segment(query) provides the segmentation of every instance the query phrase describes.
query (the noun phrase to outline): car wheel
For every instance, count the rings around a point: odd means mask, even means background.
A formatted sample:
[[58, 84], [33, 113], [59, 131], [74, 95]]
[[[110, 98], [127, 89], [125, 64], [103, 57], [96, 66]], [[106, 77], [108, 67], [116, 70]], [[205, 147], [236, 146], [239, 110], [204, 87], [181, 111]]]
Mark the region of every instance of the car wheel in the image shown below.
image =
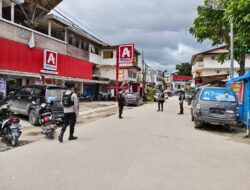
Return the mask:
[[194, 127], [197, 129], [202, 127], [202, 122], [198, 121], [195, 119], [194, 120]]
[[38, 125], [39, 123], [39, 121], [35, 110], [33, 108], [31, 111], [30, 109], [29, 116], [29, 122], [33, 125]]
[[193, 114], [191, 114], [191, 120], [193, 123], [195, 119], [194, 118]]

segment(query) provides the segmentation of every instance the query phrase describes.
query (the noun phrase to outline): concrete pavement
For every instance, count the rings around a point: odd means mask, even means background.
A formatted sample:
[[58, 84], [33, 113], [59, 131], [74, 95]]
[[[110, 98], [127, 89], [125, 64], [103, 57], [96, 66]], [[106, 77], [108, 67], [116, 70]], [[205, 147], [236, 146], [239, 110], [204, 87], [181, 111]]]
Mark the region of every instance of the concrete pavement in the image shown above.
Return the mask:
[[[193, 124], [190, 120], [189, 110], [182, 116], [177, 116], [178, 108], [178, 101], [174, 96], [165, 103], [165, 112], [156, 112], [157, 108], [156, 104], [151, 104], [125, 111], [123, 120], [117, 119], [117, 115], [88, 124], [83, 127], [77, 127], [76, 133], [80, 140], [72, 142], [65, 139], [63, 144], [45, 139], [31, 144], [8, 151], [0, 153], [0, 190], [6, 190], [66, 190], [70, 189], [79, 190], [163, 190], [171, 189], [186, 190], [234, 190], [238, 189], [245, 190], [250, 189], [250, 156], [249, 145], [233, 142], [229, 138], [194, 129]], [[65, 134], [67, 138], [68, 130]]]

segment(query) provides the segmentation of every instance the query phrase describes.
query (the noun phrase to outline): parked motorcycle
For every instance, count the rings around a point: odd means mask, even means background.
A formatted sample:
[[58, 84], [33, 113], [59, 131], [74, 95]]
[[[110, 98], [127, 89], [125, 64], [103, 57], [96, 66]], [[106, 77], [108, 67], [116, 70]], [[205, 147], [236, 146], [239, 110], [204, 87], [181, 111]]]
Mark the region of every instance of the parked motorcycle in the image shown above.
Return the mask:
[[46, 103], [42, 103], [39, 112], [40, 122], [43, 133], [49, 138], [52, 139], [54, 138], [54, 133], [57, 127], [54, 122], [52, 117], [51, 106], [50, 104]]
[[7, 143], [9, 143], [13, 146], [17, 146], [18, 144], [18, 140], [20, 136], [22, 133], [20, 129], [21, 129], [20, 121], [18, 117], [14, 116], [12, 116], [12, 114], [9, 108], [10, 108], [10, 105], [6, 103], [3, 103], [0, 108], [0, 135], [3, 141]]

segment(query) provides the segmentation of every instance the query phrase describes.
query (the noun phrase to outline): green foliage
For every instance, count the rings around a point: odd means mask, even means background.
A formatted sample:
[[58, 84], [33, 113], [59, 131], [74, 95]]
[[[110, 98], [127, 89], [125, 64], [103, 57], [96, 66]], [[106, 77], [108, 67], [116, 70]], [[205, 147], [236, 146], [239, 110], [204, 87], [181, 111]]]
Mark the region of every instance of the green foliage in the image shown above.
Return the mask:
[[189, 63], [180, 63], [182, 64], [177, 64], [176, 66], [176, 70], [178, 70], [178, 75], [186, 75], [191, 76], [192, 74], [192, 65]]
[[[234, 27], [234, 47], [235, 45], [234, 54], [235, 58], [239, 63], [241, 67], [241, 71], [240, 74], [244, 74], [245, 60], [245, 55], [246, 51], [249, 46], [250, 42], [250, 0], [219, 0], [219, 7], [221, 8], [213, 9], [210, 4], [208, 0], [205, 0], [203, 6], [198, 6], [197, 10], [198, 16], [194, 21], [194, 26], [190, 28], [190, 32], [193, 36], [197, 38], [197, 41], [201, 43], [205, 40], [211, 40], [213, 46], [220, 45], [225, 45], [229, 50], [230, 44], [230, 22], [233, 21]], [[219, 56], [218, 61], [224, 62], [223, 61], [229, 58], [229, 54], [225, 55]]]
[[154, 100], [154, 96], [157, 91], [157, 89], [153, 87], [148, 87], [147, 90], [146, 98], [148, 102], [152, 102]]

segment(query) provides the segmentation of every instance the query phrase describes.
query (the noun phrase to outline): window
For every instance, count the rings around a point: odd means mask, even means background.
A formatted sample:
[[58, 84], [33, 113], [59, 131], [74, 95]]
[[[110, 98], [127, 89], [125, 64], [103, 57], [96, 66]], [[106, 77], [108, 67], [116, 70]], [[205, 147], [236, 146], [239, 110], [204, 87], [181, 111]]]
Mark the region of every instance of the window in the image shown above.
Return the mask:
[[70, 32], [69, 35], [69, 44], [75, 46], [77, 46], [77, 36], [74, 32]]
[[23, 87], [25, 88], [20, 88], [22, 89], [18, 90], [16, 95], [19, 96], [30, 96], [32, 93], [32, 88], [28, 87]]
[[136, 78], [137, 77], [137, 73], [130, 71], [128, 71], [128, 77], [131, 78]]
[[98, 55], [102, 54], [101, 53], [101, 49], [96, 46], [92, 45], [91, 46], [91, 53]]
[[114, 57], [113, 52], [114, 51], [103, 51], [103, 59], [112, 59]]
[[36, 88], [36, 86], [33, 90], [33, 94], [36, 96], [45, 96], [45, 88]]
[[200, 100], [207, 101], [213, 101], [230, 102], [236, 102], [236, 98], [234, 92], [230, 90], [222, 89], [204, 89], [202, 92], [200, 99]]
[[81, 47], [83, 49], [87, 51], [89, 50], [89, 43], [86, 41], [84, 41]]
[[216, 56], [212, 56], [211, 59], [212, 60], [216, 60]]

